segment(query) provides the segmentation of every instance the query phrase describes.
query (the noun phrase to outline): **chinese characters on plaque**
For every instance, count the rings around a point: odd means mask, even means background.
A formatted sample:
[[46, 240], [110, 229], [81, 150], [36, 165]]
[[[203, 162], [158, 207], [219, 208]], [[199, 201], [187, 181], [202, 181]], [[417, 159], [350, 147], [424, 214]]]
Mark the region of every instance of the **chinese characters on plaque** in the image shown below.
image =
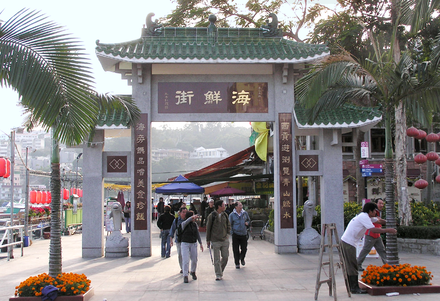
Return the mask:
[[148, 178], [147, 160], [148, 158], [147, 152], [148, 146], [148, 131], [147, 126], [148, 118], [148, 114], [141, 114], [139, 121], [135, 126], [134, 167], [135, 165], [134, 184], [134, 196], [135, 200], [134, 205], [134, 218], [132, 217], [134, 221], [134, 230], [147, 230], [148, 223], [147, 222], [147, 209], [148, 205], [147, 200]]
[[279, 173], [280, 181], [279, 179], [280, 191], [280, 214], [281, 228], [294, 228], [294, 223], [293, 209], [294, 204], [293, 199], [293, 180], [294, 182], [292, 167], [292, 156], [293, 152], [292, 147], [292, 114], [288, 113], [279, 113], [279, 134], [280, 139], [279, 141], [280, 145], [279, 149], [280, 167]]
[[161, 113], [268, 113], [268, 83], [237, 83], [199, 82], [160, 82], [158, 85], [158, 112]]

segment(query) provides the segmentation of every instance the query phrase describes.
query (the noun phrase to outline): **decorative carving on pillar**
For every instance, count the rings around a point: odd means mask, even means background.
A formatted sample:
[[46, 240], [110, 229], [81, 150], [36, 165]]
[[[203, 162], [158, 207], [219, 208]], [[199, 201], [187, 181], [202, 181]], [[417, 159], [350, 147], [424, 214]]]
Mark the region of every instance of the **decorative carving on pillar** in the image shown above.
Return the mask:
[[293, 162], [292, 157], [293, 152], [292, 145], [292, 113], [279, 113], [279, 148], [280, 168], [279, 172], [280, 198], [280, 222], [281, 228], [294, 228], [294, 200], [293, 196], [294, 172], [292, 162]]
[[134, 175], [134, 200], [135, 198], [134, 207], [134, 230], [147, 230], [148, 226], [147, 216], [148, 212], [147, 194], [148, 186], [148, 136], [148, 114], [141, 114], [139, 121], [135, 126], [134, 157], [135, 174]]

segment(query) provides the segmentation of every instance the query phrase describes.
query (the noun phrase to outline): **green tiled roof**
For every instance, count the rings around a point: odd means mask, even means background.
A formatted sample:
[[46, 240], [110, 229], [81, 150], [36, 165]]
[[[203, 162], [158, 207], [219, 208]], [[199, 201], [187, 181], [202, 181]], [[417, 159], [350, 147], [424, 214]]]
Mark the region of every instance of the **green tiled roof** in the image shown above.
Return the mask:
[[313, 124], [308, 124], [308, 117], [304, 108], [297, 105], [294, 110], [295, 117], [298, 128], [302, 129], [323, 128], [351, 128], [369, 125], [374, 125], [382, 119], [382, 115], [378, 108], [361, 107], [350, 105], [345, 105], [336, 109], [328, 109], [320, 113]]
[[137, 63], [168, 63], [172, 62], [183, 63], [284, 63], [307, 62], [330, 54], [327, 46], [301, 43], [279, 37], [279, 30], [268, 38], [268, 30], [263, 28], [217, 28], [212, 25], [206, 28], [176, 28], [172, 27], [160, 28], [155, 31], [144, 29], [141, 38], [130, 42], [111, 44], [104, 44], [97, 41], [96, 54], [101, 61], [107, 59]]
[[99, 127], [127, 127], [129, 123], [129, 117], [126, 113], [125, 111], [123, 112], [102, 113], [98, 118], [97, 125]]

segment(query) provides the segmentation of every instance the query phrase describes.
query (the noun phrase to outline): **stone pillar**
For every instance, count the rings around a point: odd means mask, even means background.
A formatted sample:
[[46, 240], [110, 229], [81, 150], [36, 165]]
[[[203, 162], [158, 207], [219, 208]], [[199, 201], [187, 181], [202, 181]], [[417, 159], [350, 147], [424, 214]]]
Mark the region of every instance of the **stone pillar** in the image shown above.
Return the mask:
[[[151, 220], [152, 216], [151, 211], [152, 207], [151, 196], [151, 161], [151, 103], [152, 99], [151, 82], [151, 65], [143, 64], [145, 65], [133, 64], [133, 76], [132, 80], [133, 92], [132, 96], [143, 114], [146, 114], [147, 123], [145, 124], [147, 136], [147, 148], [143, 157], [145, 161], [144, 165], [146, 174], [143, 184], [145, 187], [146, 194], [139, 200], [139, 189], [137, 189], [139, 183], [135, 183], [135, 178], [134, 176], [137, 171], [136, 164], [136, 145], [135, 128], [132, 128], [132, 168], [131, 187], [134, 187], [131, 191], [132, 207], [132, 227], [130, 248], [132, 257], [148, 257], [152, 255], [151, 246]], [[135, 221], [140, 217], [135, 214], [137, 201], [145, 202], [147, 208], [145, 216], [147, 229], [137, 229], [138, 223]]]
[[[295, 148], [295, 129], [293, 117], [293, 97], [294, 93], [293, 74], [293, 67], [286, 64], [284, 65], [275, 65], [274, 80], [275, 91], [273, 95], [275, 104], [274, 143], [274, 159], [275, 163], [274, 172], [274, 215], [275, 229], [274, 238], [275, 252], [279, 254], [286, 253], [297, 253], [297, 247], [296, 208], [296, 191]], [[280, 127], [282, 122], [285, 122], [284, 117], [290, 115], [290, 131], [284, 131]], [[282, 151], [281, 147], [286, 147], [286, 137], [290, 142], [289, 151], [283, 160], [279, 155]], [[288, 176], [289, 185], [284, 186], [283, 181], [285, 181]], [[283, 220], [284, 213], [289, 220], [288, 224], [284, 218]], [[287, 211], [286, 206], [292, 206]], [[290, 132], [289, 137], [285, 135]]]
[[92, 143], [84, 145], [83, 152], [83, 181], [84, 185], [83, 190], [83, 214], [82, 237], [82, 258], [96, 258], [104, 256], [104, 201], [103, 166], [104, 130], [96, 130]]
[[344, 231], [343, 190], [343, 166], [342, 145], [341, 141], [342, 137], [340, 129], [325, 129], [320, 136], [320, 148], [323, 152], [323, 174], [321, 177], [321, 224], [325, 224], [336, 223], [338, 234], [341, 237]]

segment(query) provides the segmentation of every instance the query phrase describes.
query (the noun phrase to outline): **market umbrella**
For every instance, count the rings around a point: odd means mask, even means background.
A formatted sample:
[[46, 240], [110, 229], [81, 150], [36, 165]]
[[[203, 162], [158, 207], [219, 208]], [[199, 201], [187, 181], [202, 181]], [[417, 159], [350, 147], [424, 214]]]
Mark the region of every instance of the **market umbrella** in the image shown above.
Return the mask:
[[210, 193], [211, 196], [218, 196], [218, 197], [222, 196], [226, 196], [241, 195], [245, 194], [245, 191], [228, 186], [214, 192]]
[[204, 192], [204, 188], [201, 187], [193, 183], [188, 181], [188, 179], [187, 179], [181, 175], [180, 175], [172, 182], [178, 182], [176, 183], [171, 183], [155, 189], [155, 193], [160, 193], [168, 195], [171, 194], [201, 194]]

